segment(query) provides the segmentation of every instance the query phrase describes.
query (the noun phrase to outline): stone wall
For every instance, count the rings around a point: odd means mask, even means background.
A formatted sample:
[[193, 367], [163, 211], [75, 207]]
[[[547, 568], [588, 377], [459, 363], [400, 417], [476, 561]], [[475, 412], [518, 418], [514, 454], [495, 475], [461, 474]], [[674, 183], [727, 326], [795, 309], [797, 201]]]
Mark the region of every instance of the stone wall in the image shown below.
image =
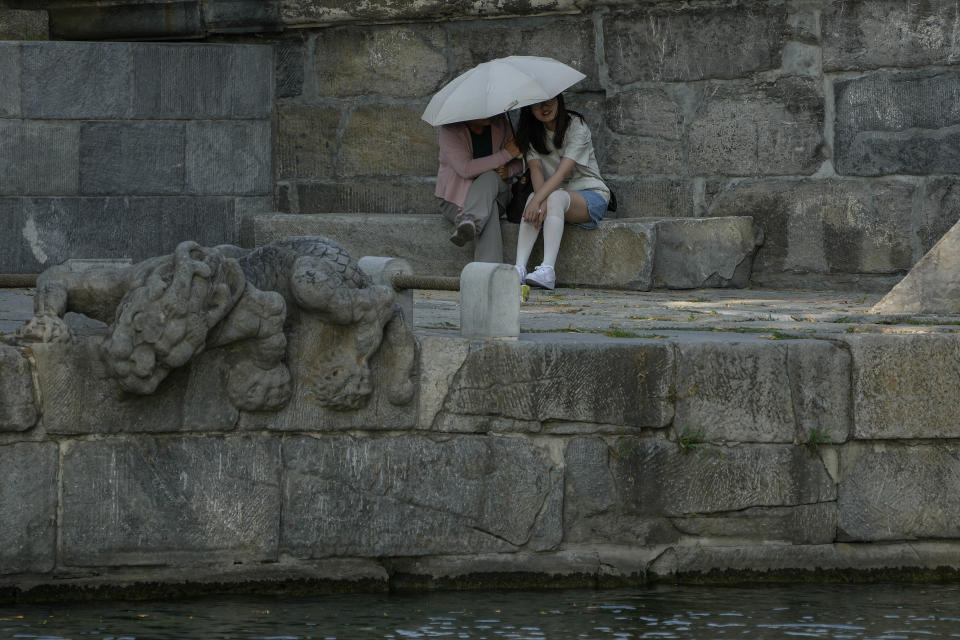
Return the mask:
[[515, 342], [473, 341], [443, 336], [420, 336], [415, 401], [402, 407], [387, 403], [378, 385], [367, 407], [342, 411], [296, 400], [278, 413], [237, 411], [227, 404], [214, 350], [167, 380], [153, 397], [121, 395], [83, 339], [72, 344], [0, 345], [0, 505], [0, 597], [47, 597], [52, 593], [90, 594], [125, 588], [141, 593], [306, 586], [314, 590], [460, 586], [643, 584], [648, 581], [772, 577], [954, 575], [960, 570], [960, 465], [955, 437], [960, 405], [954, 392], [960, 375], [960, 339], [954, 335], [845, 334], [841, 340], [771, 339], [751, 334], [725, 341], [706, 336], [624, 340], [533, 334]]
[[0, 42], [0, 216], [9, 232], [0, 246], [0, 273], [34, 273], [69, 258], [129, 257], [138, 260], [171, 251], [181, 240], [194, 239], [209, 245], [239, 241], [239, 218], [246, 212], [270, 210], [272, 203], [270, 143], [272, 135], [272, 52], [270, 47], [179, 44], [37, 42]]

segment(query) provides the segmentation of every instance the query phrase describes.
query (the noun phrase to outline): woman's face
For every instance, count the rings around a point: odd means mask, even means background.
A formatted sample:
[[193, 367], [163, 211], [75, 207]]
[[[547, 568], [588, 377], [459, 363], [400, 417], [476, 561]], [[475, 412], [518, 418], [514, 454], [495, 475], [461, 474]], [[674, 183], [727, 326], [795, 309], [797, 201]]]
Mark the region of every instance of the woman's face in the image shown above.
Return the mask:
[[556, 96], [554, 98], [532, 105], [531, 109], [534, 116], [537, 120], [545, 124], [551, 123], [556, 119], [558, 110], [558, 100]]

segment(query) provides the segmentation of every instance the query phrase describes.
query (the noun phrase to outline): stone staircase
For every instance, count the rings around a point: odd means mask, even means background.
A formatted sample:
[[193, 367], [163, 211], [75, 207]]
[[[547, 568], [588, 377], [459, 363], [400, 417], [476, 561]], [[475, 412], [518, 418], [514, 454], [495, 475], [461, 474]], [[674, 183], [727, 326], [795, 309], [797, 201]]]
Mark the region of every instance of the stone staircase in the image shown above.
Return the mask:
[[[605, 220], [593, 232], [572, 226], [566, 228], [557, 263], [558, 284], [562, 286], [582, 286], [646, 291], [655, 288], [682, 289], [712, 287], [746, 287], [749, 283], [753, 257], [761, 239], [755, 231], [751, 217], [718, 217], [714, 218], [636, 218]], [[458, 276], [465, 265], [472, 261], [473, 246], [458, 247], [449, 242], [450, 225], [437, 215], [351, 214], [294, 214], [269, 213], [250, 216], [244, 220], [242, 240], [246, 247], [260, 246], [282, 237], [301, 235], [320, 235], [336, 240], [356, 258], [367, 256], [399, 257], [408, 260], [417, 275]], [[514, 262], [519, 225], [502, 221], [504, 261]], [[529, 264], [538, 264], [542, 251], [539, 240]]]

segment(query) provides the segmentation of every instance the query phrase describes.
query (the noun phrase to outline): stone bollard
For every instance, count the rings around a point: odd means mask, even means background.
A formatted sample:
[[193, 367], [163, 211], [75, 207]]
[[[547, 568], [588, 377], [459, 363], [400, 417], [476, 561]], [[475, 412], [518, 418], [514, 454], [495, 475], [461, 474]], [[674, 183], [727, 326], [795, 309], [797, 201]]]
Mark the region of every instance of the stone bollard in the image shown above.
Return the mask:
[[[358, 265], [363, 272], [370, 277], [374, 284], [393, 288], [392, 279], [396, 274], [412, 275], [413, 271], [409, 263], [405, 259], [386, 257], [366, 256], [359, 259]], [[397, 301], [401, 308], [406, 323], [411, 327], [413, 326], [413, 290], [405, 289], [397, 292]]]
[[515, 339], [519, 336], [520, 286], [518, 274], [514, 267], [506, 264], [484, 263], [474, 262], [465, 266], [461, 272], [460, 281], [461, 336], [472, 338], [496, 338]]

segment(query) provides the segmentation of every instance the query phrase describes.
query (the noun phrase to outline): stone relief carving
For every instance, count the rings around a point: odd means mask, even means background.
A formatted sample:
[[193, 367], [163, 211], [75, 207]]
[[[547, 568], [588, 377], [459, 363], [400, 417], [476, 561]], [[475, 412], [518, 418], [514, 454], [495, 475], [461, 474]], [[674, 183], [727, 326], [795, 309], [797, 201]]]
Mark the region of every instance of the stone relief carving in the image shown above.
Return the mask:
[[[229, 365], [226, 381], [228, 396], [237, 408], [250, 411], [279, 409], [290, 399], [293, 382], [309, 390], [310, 401], [342, 411], [364, 406], [372, 392], [370, 360], [381, 348], [391, 373], [383, 377], [391, 404], [409, 404], [414, 392], [412, 373], [415, 351], [411, 328], [406, 325], [391, 288], [373, 285], [341, 245], [322, 237], [291, 237], [251, 251], [227, 244], [207, 249], [193, 242], [182, 242], [173, 253], [126, 267], [96, 267], [76, 272], [64, 264], [47, 270], [38, 278], [34, 317], [16, 331], [21, 341], [68, 342], [74, 338], [62, 317], [70, 310], [109, 324], [98, 351], [109, 373], [125, 392], [151, 395], [172, 370], [182, 367], [204, 351], [224, 347]], [[288, 352], [288, 335], [295, 336], [295, 351]]]

